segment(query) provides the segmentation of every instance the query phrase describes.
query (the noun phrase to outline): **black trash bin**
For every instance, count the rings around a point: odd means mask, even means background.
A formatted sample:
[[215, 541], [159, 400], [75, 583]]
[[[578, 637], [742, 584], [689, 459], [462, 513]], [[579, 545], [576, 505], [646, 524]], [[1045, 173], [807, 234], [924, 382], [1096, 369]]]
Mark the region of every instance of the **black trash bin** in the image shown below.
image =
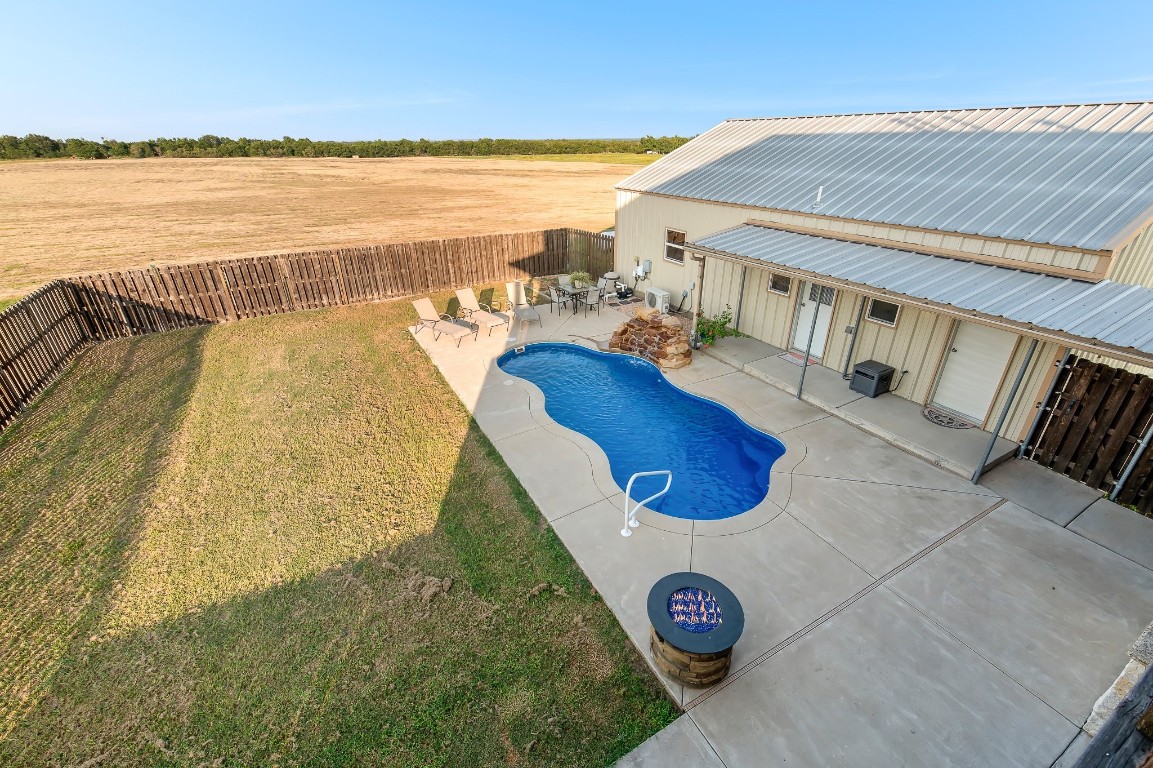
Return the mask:
[[855, 365], [850, 383], [851, 390], [872, 398], [890, 391], [892, 379], [895, 372], [894, 368], [874, 360], [868, 360]]

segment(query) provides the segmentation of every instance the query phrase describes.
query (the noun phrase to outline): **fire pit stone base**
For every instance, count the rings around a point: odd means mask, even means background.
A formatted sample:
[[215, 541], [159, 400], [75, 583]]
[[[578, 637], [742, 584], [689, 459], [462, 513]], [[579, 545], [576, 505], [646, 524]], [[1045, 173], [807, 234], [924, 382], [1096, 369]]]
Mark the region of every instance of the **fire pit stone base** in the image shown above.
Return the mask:
[[689, 572], [668, 574], [656, 582], [650, 590], [647, 601], [647, 610], [650, 623], [650, 647], [654, 664], [660, 672], [684, 685], [707, 686], [720, 682], [729, 672], [733, 647], [743, 632], [744, 624], [743, 608], [735, 595], [721, 582], [704, 574]]
[[650, 627], [650, 649], [657, 667], [664, 674], [686, 685], [697, 686], [709, 686], [723, 679], [729, 671], [732, 652], [732, 647], [716, 653], [693, 653], [679, 649], [666, 642], [654, 629]]

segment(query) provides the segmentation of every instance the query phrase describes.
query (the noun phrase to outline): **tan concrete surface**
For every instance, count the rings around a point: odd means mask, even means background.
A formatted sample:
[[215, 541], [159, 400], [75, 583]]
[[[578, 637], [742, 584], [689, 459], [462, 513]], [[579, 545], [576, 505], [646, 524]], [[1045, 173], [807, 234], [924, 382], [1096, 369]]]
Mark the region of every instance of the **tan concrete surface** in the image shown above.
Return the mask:
[[[543, 311], [541, 324], [456, 345], [421, 333], [417, 338], [496, 446], [650, 665], [646, 600], [650, 585], [671, 571], [692, 570], [722, 579], [741, 600], [748, 618], [729, 679], [709, 689], [685, 688], [654, 672], [689, 714], [626, 758], [620, 765], [805, 765], [1050, 765], [1064, 753], [1140, 629], [1153, 618], [1153, 572], [977, 487], [710, 355], [669, 376], [670, 382], [727, 406], [752, 425], [780, 436], [788, 452], [774, 465], [767, 499], [753, 511], [722, 521], [692, 522], [641, 510], [633, 537], [622, 538], [623, 494], [610, 475], [607, 458], [592, 440], [551, 420], [536, 385], [502, 373], [493, 363], [505, 349], [549, 339], [596, 347], [626, 317], [611, 309], [585, 318]], [[749, 344], [726, 351], [746, 360], [764, 359], [764, 348]]]

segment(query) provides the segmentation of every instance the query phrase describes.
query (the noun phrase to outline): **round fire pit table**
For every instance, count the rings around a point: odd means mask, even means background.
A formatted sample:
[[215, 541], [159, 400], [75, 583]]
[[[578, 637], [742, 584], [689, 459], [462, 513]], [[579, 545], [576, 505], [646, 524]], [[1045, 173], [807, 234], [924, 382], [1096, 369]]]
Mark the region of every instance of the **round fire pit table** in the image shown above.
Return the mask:
[[734, 594], [718, 580], [699, 573], [681, 572], [662, 577], [651, 589], [646, 603], [651, 626], [650, 646], [656, 665], [664, 674], [686, 685], [707, 686], [719, 682], [729, 671], [733, 647], [743, 632], [744, 624], [743, 608]]

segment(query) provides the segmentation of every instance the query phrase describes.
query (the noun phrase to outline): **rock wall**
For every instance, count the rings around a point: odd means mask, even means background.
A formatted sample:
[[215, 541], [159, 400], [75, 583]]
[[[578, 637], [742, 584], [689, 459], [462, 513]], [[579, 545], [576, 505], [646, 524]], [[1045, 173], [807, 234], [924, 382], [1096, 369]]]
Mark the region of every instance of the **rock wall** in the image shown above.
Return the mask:
[[681, 320], [670, 315], [662, 315], [658, 310], [639, 308], [633, 317], [614, 332], [609, 345], [610, 349], [634, 353], [666, 370], [681, 368], [690, 364], [692, 354], [688, 333]]

